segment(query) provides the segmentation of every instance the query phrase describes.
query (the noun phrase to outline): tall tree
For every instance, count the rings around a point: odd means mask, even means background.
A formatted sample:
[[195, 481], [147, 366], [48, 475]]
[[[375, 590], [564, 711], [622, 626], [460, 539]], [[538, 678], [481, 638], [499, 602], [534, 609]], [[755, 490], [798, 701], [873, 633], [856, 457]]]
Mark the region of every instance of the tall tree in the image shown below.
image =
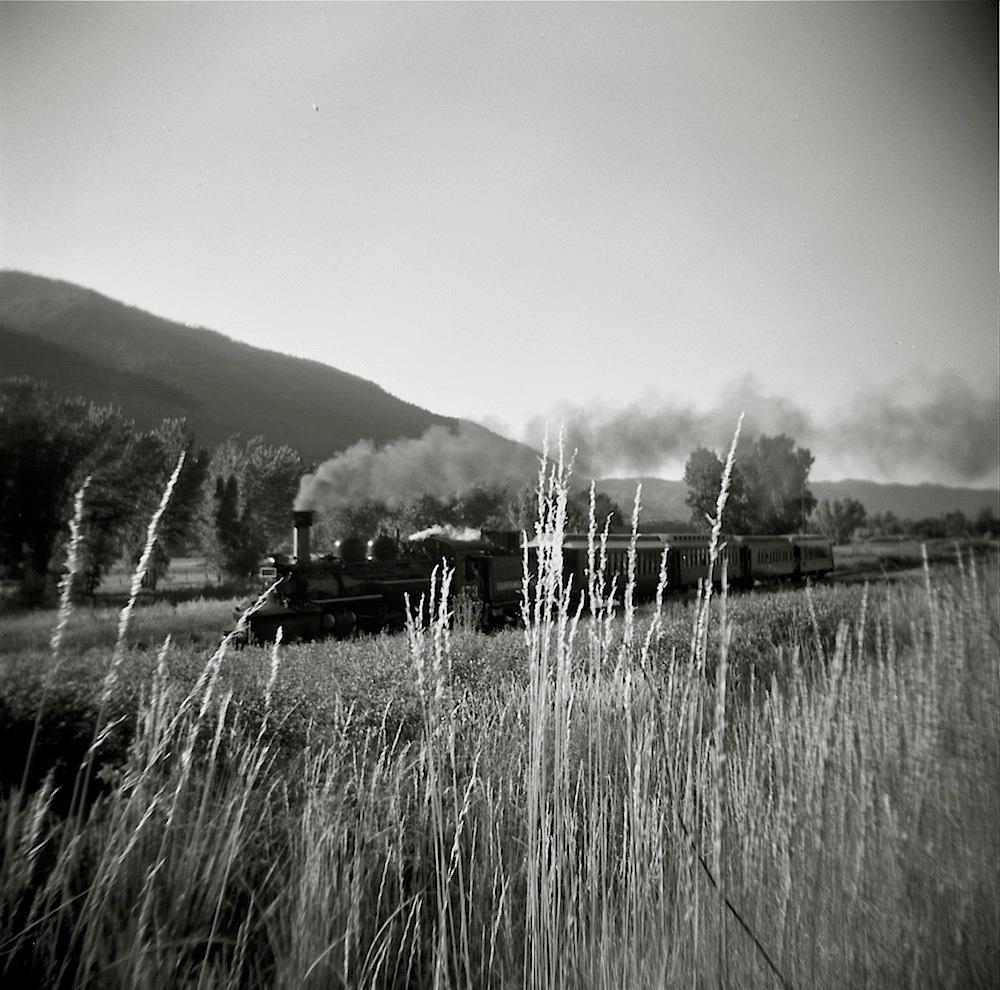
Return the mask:
[[820, 501], [811, 518], [811, 522], [820, 533], [839, 544], [849, 543], [856, 531], [866, 525], [867, 517], [864, 505], [858, 500], [849, 497], [844, 499], [824, 500]]
[[[685, 500], [692, 512], [691, 521], [698, 530], [708, 530], [715, 515], [725, 464], [716, 452], [700, 446], [692, 452], [685, 466], [684, 480], [689, 488]], [[749, 516], [742, 473], [738, 465], [732, 471], [723, 524], [726, 529], [738, 533], [750, 533], [755, 531], [754, 522]]]
[[160, 520], [157, 543], [168, 557], [190, 554], [201, 544], [202, 508], [205, 496], [205, 485], [209, 475], [210, 456], [204, 448], [196, 449], [194, 435], [184, 420], [173, 419], [164, 421], [155, 433], [164, 451], [163, 460], [167, 470], [172, 470], [181, 452], [185, 452], [185, 460], [166, 509]]
[[[772, 436], [760, 435], [738, 451], [733, 468], [723, 524], [727, 530], [739, 533], [779, 533], [800, 530], [817, 501], [807, 487], [808, 475], [814, 458], [807, 449], [795, 447], [794, 440], [784, 435]], [[705, 530], [715, 510], [725, 464], [717, 453], [702, 447], [692, 452], [686, 465], [684, 479], [689, 489], [686, 500], [692, 511], [692, 522]]]
[[454, 500], [454, 512], [457, 522], [461, 525], [481, 529], [500, 529], [504, 527], [506, 516], [506, 507], [510, 497], [510, 492], [506, 487], [486, 484], [475, 484], [463, 489]]
[[252, 573], [258, 560], [269, 550], [276, 550], [288, 544], [291, 527], [291, 512], [303, 469], [300, 455], [290, 447], [270, 445], [259, 435], [243, 443], [237, 435], [226, 440], [216, 451], [208, 471], [217, 481], [211, 514], [215, 523], [208, 542], [208, 555], [229, 576], [240, 580]]
[[977, 535], [985, 537], [991, 537], [995, 538], [1000, 535], [1000, 520], [998, 520], [991, 507], [987, 506], [981, 509], [976, 518], [974, 525], [975, 531]]
[[3, 481], [0, 487], [0, 554], [6, 567], [21, 579], [24, 590], [33, 595], [42, 593], [70, 514], [72, 493], [88, 474], [94, 476], [85, 502], [88, 558], [105, 553], [100, 530], [105, 518], [122, 519], [130, 492], [123, 484], [123, 466], [135, 441], [135, 429], [115, 408], [98, 406], [84, 399], [63, 397], [37, 381], [22, 377], [0, 383], [0, 461], [3, 465]]
[[123, 555], [131, 566], [138, 561], [145, 543], [149, 519], [161, 499], [169, 477], [183, 452], [185, 459], [165, 511], [160, 520], [152, 558], [145, 579], [146, 585], [155, 589], [158, 578], [167, 570], [172, 556], [189, 551], [198, 542], [204, 486], [208, 465], [207, 452], [193, 453], [194, 436], [183, 419], [167, 419], [153, 431], [137, 433], [132, 423], [127, 424], [116, 445], [118, 456], [101, 467], [94, 479], [94, 496], [90, 501], [86, 516], [88, 535], [85, 554], [85, 571], [90, 591], [96, 587], [110, 564]]
[[783, 434], [775, 436], [759, 435], [737, 456], [749, 521], [757, 533], [779, 533], [802, 530], [817, 501], [807, 487], [808, 477], [814, 458], [808, 449], [796, 447], [793, 439]]

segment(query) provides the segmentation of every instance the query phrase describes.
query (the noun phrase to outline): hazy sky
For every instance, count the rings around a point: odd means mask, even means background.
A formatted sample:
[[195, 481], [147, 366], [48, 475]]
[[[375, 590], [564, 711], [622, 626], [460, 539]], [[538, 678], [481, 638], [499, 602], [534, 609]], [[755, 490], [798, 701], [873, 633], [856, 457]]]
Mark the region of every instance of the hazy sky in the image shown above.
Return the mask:
[[[887, 404], [908, 415], [917, 451], [927, 401], [946, 428], [955, 396], [987, 417], [986, 443], [995, 447], [998, 374], [997, 23], [995, 5], [927, 4], [35, 4], [2, 3], [0, 12], [0, 265], [78, 282], [153, 312], [354, 372], [434, 411], [521, 430], [558, 408], [608, 424], [626, 407], [716, 422], [736, 385], [766, 425], [783, 409], [809, 420], [819, 478], [861, 473], [884, 480], [992, 481], [997, 457], [962, 468], [928, 455], [904, 464], [852, 456], [852, 440], [816, 449], [817, 423], [865, 425], [864, 410]], [[664, 447], [662, 469], [676, 475], [677, 457]], [[624, 459], [618, 469], [650, 469], [650, 462]]]

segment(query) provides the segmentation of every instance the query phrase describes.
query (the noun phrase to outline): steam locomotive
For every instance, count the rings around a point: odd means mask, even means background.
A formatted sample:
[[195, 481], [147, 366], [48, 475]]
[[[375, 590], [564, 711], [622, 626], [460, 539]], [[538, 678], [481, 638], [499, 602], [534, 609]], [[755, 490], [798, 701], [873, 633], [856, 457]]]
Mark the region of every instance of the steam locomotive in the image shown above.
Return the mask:
[[265, 588], [275, 585], [262, 607], [250, 616], [246, 637], [252, 642], [272, 642], [281, 626], [284, 641], [348, 637], [356, 631], [371, 632], [404, 627], [408, 600], [413, 609], [428, 592], [434, 568], [445, 562], [452, 571], [451, 595], [464, 602], [473, 621], [485, 629], [513, 621], [520, 615], [523, 564], [521, 555], [488, 540], [459, 540], [437, 535], [403, 543], [384, 535], [366, 542], [354, 536], [338, 541], [332, 554], [316, 557], [311, 552], [312, 511], [294, 511], [293, 556], [274, 555], [268, 558], [259, 573]]
[[[356, 631], [369, 632], [404, 627], [408, 599], [412, 608], [428, 593], [433, 570], [444, 562], [453, 572], [451, 591], [454, 600], [463, 602], [472, 621], [486, 630], [519, 620], [521, 612], [523, 558], [519, 534], [495, 532], [480, 540], [453, 539], [440, 534], [402, 543], [384, 535], [366, 542], [352, 536], [337, 542], [331, 555], [314, 556], [311, 551], [312, 511], [294, 512], [293, 556], [276, 555], [269, 557], [259, 573], [265, 588], [274, 585], [261, 608], [248, 619], [246, 637], [249, 642], [273, 642], [280, 626], [285, 641], [348, 637]], [[706, 534], [638, 534], [635, 547], [634, 591], [636, 599], [653, 598], [664, 566], [668, 589], [672, 592], [693, 589], [710, 577], [718, 583], [724, 563], [729, 585], [750, 589], [754, 584], [822, 578], [833, 569], [832, 543], [818, 536], [724, 536], [719, 560], [710, 568], [709, 540]], [[567, 534], [562, 541], [563, 580], [578, 590], [588, 587], [589, 550], [587, 534]], [[615, 580], [620, 594], [627, 581], [631, 536], [613, 535], [607, 539], [604, 575], [607, 588]], [[534, 568], [543, 542], [537, 539], [527, 544], [529, 572]]]

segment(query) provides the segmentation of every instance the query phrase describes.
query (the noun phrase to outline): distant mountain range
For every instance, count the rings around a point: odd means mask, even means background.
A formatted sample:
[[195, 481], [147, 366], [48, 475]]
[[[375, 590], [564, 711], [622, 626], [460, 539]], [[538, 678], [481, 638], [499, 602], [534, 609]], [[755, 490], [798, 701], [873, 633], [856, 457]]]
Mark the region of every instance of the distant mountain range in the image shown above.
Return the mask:
[[[1, 271], [0, 276], [0, 376], [24, 374], [43, 380], [59, 391], [118, 406], [142, 428], [155, 427], [164, 417], [185, 417], [195, 432], [199, 445], [211, 448], [233, 433], [265, 436], [270, 442], [294, 446], [307, 462], [324, 460], [365, 437], [378, 445], [403, 437], [418, 438], [432, 425], [457, 426], [458, 421], [400, 400], [373, 383], [327, 365], [253, 347], [207, 329], [191, 327], [153, 315], [74, 284], [15, 271]], [[852, 480], [810, 483], [817, 499], [852, 497], [862, 501], [869, 512], [892, 511], [901, 518], [933, 516], [957, 509], [973, 516], [988, 505], [1000, 516], [1000, 491], [929, 485], [897, 485]], [[643, 519], [688, 520], [684, 482], [655, 478], [602, 480], [597, 485], [627, 511], [632, 505], [637, 480], [643, 481]], [[524, 458], [526, 448], [470, 423], [493, 442], [509, 443], [512, 457]]]
[[[1000, 518], [1000, 490], [951, 487], [928, 484], [913, 485], [885, 484], [862, 480], [839, 481], [811, 481], [808, 487], [818, 500], [854, 498], [862, 502], [869, 513], [893, 512], [900, 519], [916, 519], [939, 516], [956, 509], [974, 518], [983, 508], [989, 507]], [[597, 482], [597, 490], [604, 492], [628, 512], [633, 504], [637, 482], [642, 482], [642, 518], [681, 521], [689, 520], [690, 512], [685, 503], [687, 488], [683, 481], [644, 477], [625, 479], [604, 479]]]

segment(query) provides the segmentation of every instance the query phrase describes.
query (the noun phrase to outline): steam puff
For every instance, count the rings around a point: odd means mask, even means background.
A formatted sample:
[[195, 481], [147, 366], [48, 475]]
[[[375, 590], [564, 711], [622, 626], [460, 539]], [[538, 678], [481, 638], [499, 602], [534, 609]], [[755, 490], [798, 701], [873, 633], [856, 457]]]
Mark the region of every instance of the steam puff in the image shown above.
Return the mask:
[[[707, 410], [650, 397], [616, 410], [591, 404], [585, 408], [561, 407], [547, 421], [564, 422], [568, 449], [577, 449], [576, 473], [594, 478], [619, 473], [658, 474], [668, 465], [682, 464], [697, 446], [726, 449], [741, 410], [746, 412], [744, 435], [786, 433], [816, 456], [815, 476], [846, 474], [888, 481], [997, 482], [1000, 445], [1000, 395], [983, 396], [954, 375], [941, 375], [935, 379], [924, 376], [898, 381], [891, 390], [861, 392], [832, 416], [816, 419], [788, 399], [765, 394], [754, 377], [741, 378], [724, 387], [716, 404]], [[537, 442], [545, 430], [541, 418], [528, 423], [526, 442]]]
[[447, 525], [436, 525], [412, 534], [408, 537], [409, 541], [414, 542], [437, 536], [441, 536], [449, 539], [461, 541], [482, 541], [482, 530], [469, 527], [458, 527], [446, 524]]
[[441, 426], [430, 427], [421, 438], [395, 441], [378, 450], [370, 441], [362, 441], [320, 465], [316, 472], [303, 476], [295, 506], [297, 510], [340, 509], [374, 499], [383, 502], [390, 508], [399, 508], [408, 498], [425, 493], [445, 500], [473, 484], [516, 486], [537, 476], [538, 462], [534, 453], [471, 424], [462, 424], [455, 432]]
[[988, 481], [995, 485], [1000, 459], [1000, 395], [981, 396], [955, 376], [943, 377], [924, 391], [923, 398], [908, 404], [882, 393], [862, 394], [853, 408], [845, 411], [827, 440], [831, 451], [845, 459], [858, 447], [871, 467], [887, 475], [899, 472], [900, 466], [923, 479], [936, 476], [965, 481]]

